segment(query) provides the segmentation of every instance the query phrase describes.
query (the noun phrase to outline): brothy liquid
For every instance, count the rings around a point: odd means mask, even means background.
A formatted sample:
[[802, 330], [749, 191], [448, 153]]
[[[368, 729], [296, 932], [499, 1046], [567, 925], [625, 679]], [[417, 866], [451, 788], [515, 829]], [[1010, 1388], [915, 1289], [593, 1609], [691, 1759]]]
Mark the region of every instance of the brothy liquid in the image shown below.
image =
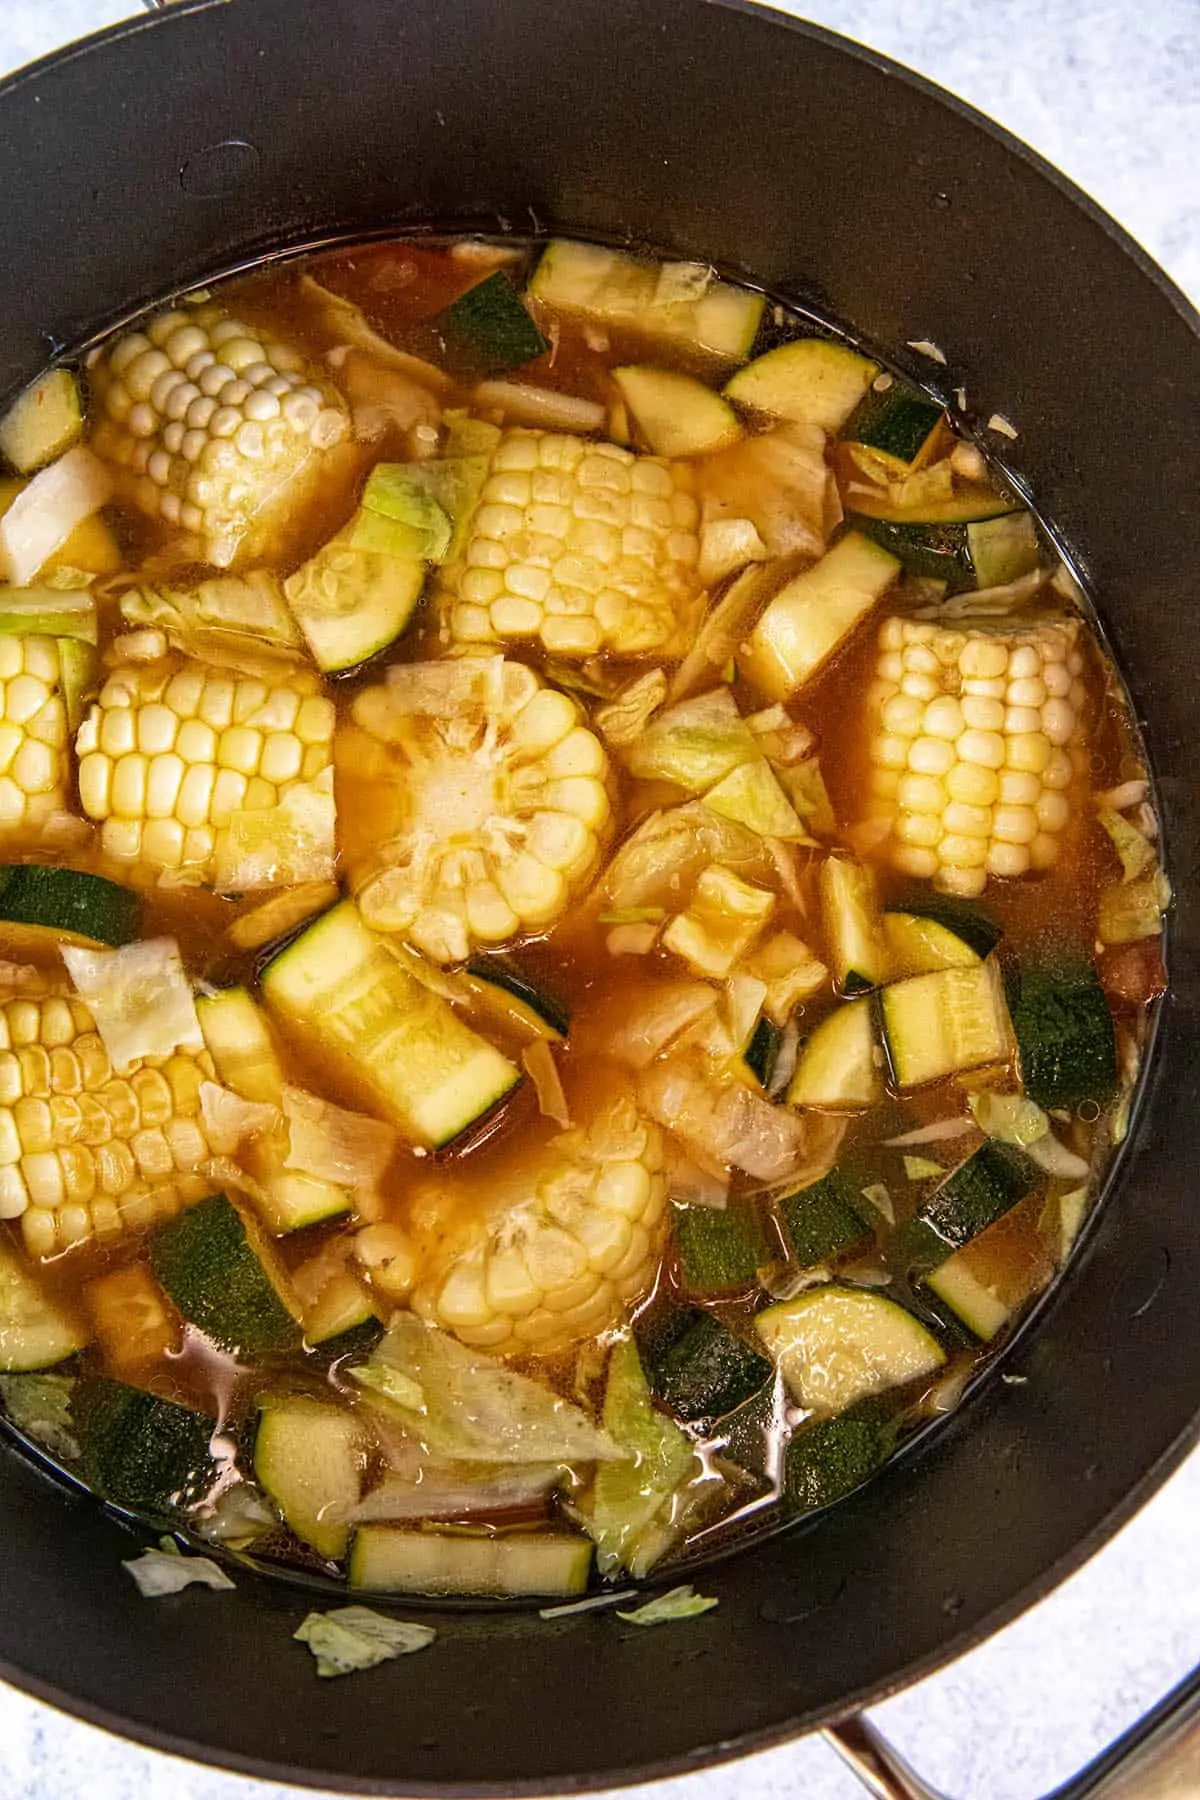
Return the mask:
[[374, 244], [271, 266], [171, 303], [18, 402], [0, 438], [19, 475], [2, 490], [3, 829], [0, 1141], [4, 1151], [0, 1385], [11, 1422], [114, 1503], [142, 1516], [381, 1591], [563, 1594], [667, 1567], [734, 1530], [826, 1505], [866, 1479], [902, 1435], [947, 1406], [1065, 1260], [1122, 1134], [1162, 970], [1157, 828], [1122, 689], [1041, 529], [938, 406], [844, 341], [695, 265], [657, 264], [570, 242], [526, 246], [473, 241]]

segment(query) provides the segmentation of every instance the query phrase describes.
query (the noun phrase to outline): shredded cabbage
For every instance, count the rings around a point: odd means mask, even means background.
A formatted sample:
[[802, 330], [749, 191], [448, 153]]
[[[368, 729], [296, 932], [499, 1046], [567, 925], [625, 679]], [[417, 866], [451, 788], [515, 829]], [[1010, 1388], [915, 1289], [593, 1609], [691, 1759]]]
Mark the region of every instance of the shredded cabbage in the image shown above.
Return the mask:
[[363, 1606], [347, 1606], [324, 1613], [310, 1612], [293, 1635], [295, 1639], [306, 1644], [315, 1658], [318, 1676], [330, 1678], [369, 1668], [402, 1655], [413, 1654], [430, 1646], [437, 1638], [437, 1631], [430, 1626], [389, 1618]]
[[126, 1074], [139, 1059], [169, 1056], [176, 1048], [204, 1049], [204, 1041], [195, 1009], [192, 989], [185, 972], [175, 938], [157, 938], [133, 942], [114, 950], [89, 950], [64, 944], [60, 950], [75, 989], [91, 1011], [100, 1036], [117, 1072]]
[[673, 1589], [648, 1601], [640, 1607], [628, 1612], [618, 1610], [617, 1617], [640, 1626], [651, 1626], [684, 1620], [704, 1614], [719, 1605], [718, 1598], [699, 1595], [690, 1583]]
[[190, 1585], [203, 1585], [216, 1591], [232, 1591], [236, 1583], [210, 1558], [183, 1554], [171, 1537], [161, 1538], [159, 1550], [148, 1550], [136, 1559], [123, 1561], [122, 1565], [130, 1574], [144, 1597], [156, 1598], [177, 1593]]
[[628, 747], [624, 757], [629, 771], [639, 779], [668, 781], [692, 793], [705, 792], [742, 764], [757, 760], [761, 754], [728, 689], [718, 688], [670, 707], [653, 719]]
[[77, 527], [105, 504], [112, 494], [112, 479], [103, 464], [88, 450], [79, 444], [35, 475], [11, 502], [0, 519], [0, 562], [8, 579], [16, 586], [27, 586], [50, 557], [65, 544]]

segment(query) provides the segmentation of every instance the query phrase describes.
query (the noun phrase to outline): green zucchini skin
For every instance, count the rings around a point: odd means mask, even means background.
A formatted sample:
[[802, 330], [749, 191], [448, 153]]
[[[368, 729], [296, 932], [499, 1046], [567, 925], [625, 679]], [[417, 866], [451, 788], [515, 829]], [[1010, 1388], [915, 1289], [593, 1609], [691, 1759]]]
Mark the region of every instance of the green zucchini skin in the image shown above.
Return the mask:
[[697, 1294], [729, 1292], [755, 1286], [758, 1269], [769, 1259], [770, 1251], [760, 1216], [751, 1206], [734, 1204], [722, 1210], [700, 1204], [672, 1207], [674, 1243], [686, 1289]]
[[224, 1194], [213, 1195], [159, 1226], [149, 1237], [150, 1262], [156, 1279], [183, 1316], [223, 1349], [239, 1354], [253, 1355], [298, 1348], [302, 1339], [299, 1325], [283, 1301], [267, 1264], [265, 1246], [256, 1246], [240, 1213]]
[[83, 936], [117, 948], [134, 940], [139, 935], [141, 907], [136, 891], [91, 873], [58, 867], [25, 864], [0, 867], [0, 921]]
[[847, 440], [868, 446], [907, 464], [911, 464], [943, 419], [943, 408], [906, 384], [893, 379], [892, 384], [882, 392], [869, 392], [854, 413], [841, 435]]
[[764, 1088], [769, 1088], [778, 1059], [783, 1037], [783, 1029], [764, 1016], [758, 1020], [753, 1034], [743, 1056], [743, 1060]]
[[898, 559], [908, 574], [916, 577], [946, 582], [948, 594], [963, 592], [976, 586], [970, 558], [965, 524], [882, 520], [854, 513], [847, 513], [847, 525], [871, 539]]
[[886, 1402], [871, 1396], [842, 1413], [801, 1428], [791, 1437], [784, 1455], [782, 1504], [787, 1512], [794, 1515], [829, 1505], [863, 1484], [889, 1457], [898, 1435], [895, 1413]]
[[679, 1309], [656, 1327], [640, 1346], [650, 1390], [664, 1405], [686, 1422], [714, 1420], [732, 1412], [773, 1379], [773, 1364], [726, 1328], [716, 1317], [700, 1308]]
[[466, 973], [505, 992], [528, 1008], [563, 1040], [568, 1036], [571, 1018], [570, 1010], [563, 1001], [532, 980], [511, 957], [497, 955], [473, 957], [466, 965]]
[[517, 368], [542, 355], [550, 347], [503, 270], [498, 270], [464, 292], [438, 315], [433, 325], [444, 346], [447, 358], [462, 370], [489, 376]]
[[949, 1174], [908, 1223], [897, 1234], [894, 1251], [907, 1269], [931, 1270], [946, 1261], [949, 1255], [976, 1237], [1031, 1193], [1043, 1177], [1033, 1163], [1017, 1147], [998, 1141], [988, 1141]]
[[778, 1202], [777, 1209], [796, 1260], [803, 1267], [813, 1267], [863, 1241], [874, 1229], [866, 1213], [866, 1205], [858, 1191], [846, 1176], [835, 1168], [816, 1182]]
[[1117, 1086], [1116, 1042], [1112, 1016], [1098, 978], [1092, 968], [1082, 967], [1068, 971], [1018, 970], [1009, 978], [1007, 995], [1016, 1039], [1023, 1085], [1029, 1097], [1045, 1108], [1071, 1107], [1085, 1100], [1103, 1104], [1111, 1097]]
[[159, 1518], [171, 1518], [208, 1491], [219, 1472], [209, 1449], [217, 1420], [105, 1376], [88, 1376], [76, 1383], [71, 1402], [72, 1422], [80, 1449], [79, 1472], [87, 1485], [114, 1504]]

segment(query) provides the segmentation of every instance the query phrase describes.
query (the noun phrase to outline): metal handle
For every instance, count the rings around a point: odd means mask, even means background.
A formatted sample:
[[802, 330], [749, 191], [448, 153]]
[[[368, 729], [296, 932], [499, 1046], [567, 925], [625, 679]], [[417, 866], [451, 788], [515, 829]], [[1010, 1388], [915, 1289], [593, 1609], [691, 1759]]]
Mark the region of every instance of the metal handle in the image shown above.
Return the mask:
[[[1182, 1800], [1194, 1800], [1200, 1792], [1200, 1672], [1198, 1668], [1174, 1689], [1160, 1703], [1076, 1775], [1055, 1790], [1046, 1800]], [[857, 1715], [827, 1730], [823, 1735], [876, 1800], [945, 1800], [939, 1792], [926, 1784], [864, 1716]]]

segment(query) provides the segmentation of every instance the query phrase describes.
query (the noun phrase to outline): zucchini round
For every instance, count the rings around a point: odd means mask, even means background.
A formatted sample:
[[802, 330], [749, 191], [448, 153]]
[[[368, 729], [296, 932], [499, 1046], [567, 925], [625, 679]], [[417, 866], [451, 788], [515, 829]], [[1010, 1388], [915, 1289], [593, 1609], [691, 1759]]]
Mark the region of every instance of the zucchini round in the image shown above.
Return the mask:
[[789, 1392], [799, 1405], [821, 1415], [838, 1414], [859, 1401], [933, 1373], [945, 1362], [945, 1352], [925, 1326], [903, 1307], [878, 1291], [831, 1285], [807, 1290], [758, 1314], [755, 1323], [761, 1341], [782, 1374]]
[[0, 950], [9, 955], [44, 953], [64, 944], [94, 949], [117, 948], [136, 939], [140, 926], [140, 901], [135, 891], [97, 875], [60, 867], [22, 864], [0, 867]]

